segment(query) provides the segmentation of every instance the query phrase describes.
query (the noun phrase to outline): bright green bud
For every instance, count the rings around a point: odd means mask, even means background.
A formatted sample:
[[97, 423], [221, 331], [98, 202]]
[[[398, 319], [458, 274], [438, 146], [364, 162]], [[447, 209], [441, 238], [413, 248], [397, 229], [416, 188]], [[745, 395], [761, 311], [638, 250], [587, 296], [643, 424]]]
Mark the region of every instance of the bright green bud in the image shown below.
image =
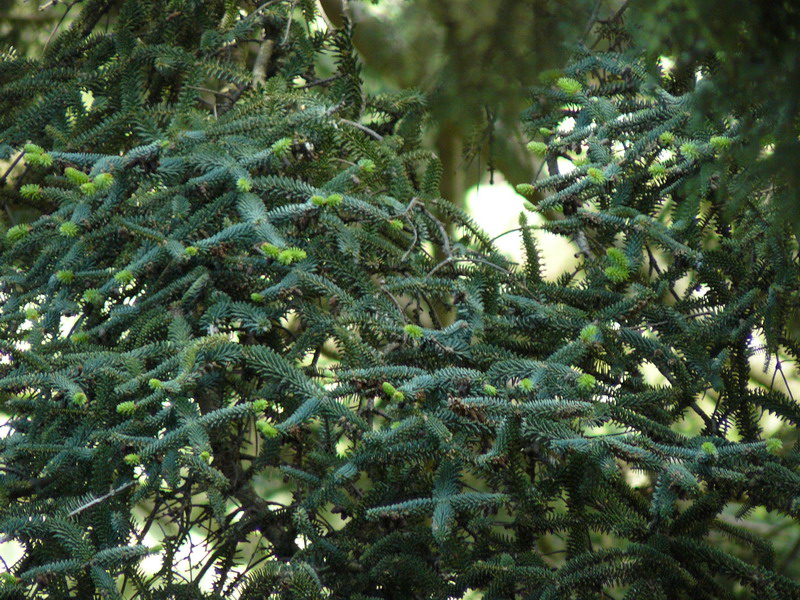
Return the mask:
[[375, 171], [376, 166], [373, 160], [367, 159], [362, 159], [358, 164], [361, 170], [366, 173], [371, 173]]
[[141, 460], [139, 454], [131, 453], [124, 456], [124, 462], [129, 465], [134, 466], [139, 464]]
[[273, 438], [278, 436], [279, 432], [275, 426], [264, 420], [260, 420], [256, 422], [256, 427], [259, 432], [266, 437]]
[[90, 177], [85, 173], [72, 167], [67, 167], [64, 172], [65, 177], [72, 183], [77, 186], [82, 185], [91, 181]]
[[572, 162], [575, 167], [578, 167], [586, 165], [590, 163], [590, 160], [588, 156], [579, 156], [581, 157], [576, 157], [572, 159]]
[[673, 133], [669, 131], [666, 131], [659, 135], [659, 140], [661, 144], [668, 146], [674, 144], [675, 137]]
[[41, 154], [32, 153], [26, 155], [26, 159], [27, 163], [33, 166], [40, 167], [48, 167], [52, 166], [53, 160], [51, 155], [45, 153]]
[[515, 186], [515, 190], [521, 195], [525, 197], [530, 197], [534, 195], [536, 190], [534, 186], [528, 183], [522, 183]]
[[532, 212], [536, 212], [536, 206], [532, 203], [527, 200], [523, 202], [523, 205], [525, 209]]
[[79, 344], [87, 342], [89, 339], [89, 334], [86, 332], [77, 332], [71, 336], [70, 339], [73, 343]]
[[261, 293], [255, 292], [250, 294], [250, 298], [252, 302], [259, 303], [263, 302], [264, 301], [264, 297]]
[[423, 334], [423, 330], [420, 326], [413, 324], [408, 324], [403, 327], [406, 334], [411, 338], [421, 338]]
[[90, 182], [80, 185], [80, 189], [83, 194], [89, 196], [91, 196], [98, 192], [96, 184]]
[[206, 451], [202, 451], [199, 456], [201, 460], [202, 460], [207, 463], [210, 462], [211, 457], [210, 452]]
[[590, 343], [594, 342], [598, 340], [600, 335], [600, 331], [597, 325], [593, 324], [589, 324], [582, 329], [580, 333], [580, 339], [585, 343]]
[[96, 187], [99, 191], [105, 191], [113, 185], [113, 175], [109, 173], [101, 173], [94, 178], [94, 183]]
[[546, 127], [542, 127], [538, 130], [541, 136], [546, 137], [552, 135], [554, 132], [550, 129]]
[[134, 280], [134, 276], [132, 272], [126, 269], [124, 269], [117, 272], [114, 276], [114, 280], [121, 284], [125, 285], [130, 283]]
[[281, 250], [276, 246], [272, 244], [265, 242], [260, 247], [263, 252], [269, 256], [276, 257], [280, 254]]
[[280, 252], [277, 257], [278, 262], [287, 266], [297, 261], [304, 260], [307, 256], [306, 252], [300, 248], [292, 247]]
[[120, 403], [116, 407], [116, 412], [120, 414], [129, 415], [136, 411], [136, 405], [134, 401], [125, 401]]
[[62, 236], [69, 237], [74, 237], [78, 234], [79, 228], [75, 223], [68, 221], [69, 222], [62, 223], [59, 228], [59, 231]]
[[165, 149], [169, 147], [171, 143], [169, 140], [165, 139], [163, 140], [161, 140], [158, 142], [160, 147], [163, 149]]
[[383, 391], [393, 400], [398, 402], [402, 402], [405, 398], [405, 396], [403, 392], [396, 389], [392, 384], [388, 382], [383, 382], [382, 387]]
[[592, 167], [587, 170], [587, 175], [590, 180], [594, 183], [598, 185], [603, 184], [606, 180], [604, 173], [599, 168]]
[[148, 382], [149, 387], [153, 390], [159, 390], [163, 388], [163, 382], [160, 380], [156, 378], [151, 378]]
[[313, 195], [310, 199], [311, 203], [315, 205], [316, 206], [323, 206], [326, 204], [326, 200], [323, 196], [319, 195]]
[[57, 280], [62, 283], [67, 284], [71, 283], [74, 279], [74, 272], [71, 270], [58, 270], [55, 275]]
[[611, 281], [619, 283], [627, 280], [630, 274], [629, 269], [630, 263], [627, 257], [622, 250], [613, 247], [607, 249], [606, 254], [611, 265], [603, 271]]
[[718, 152], [722, 151], [730, 147], [732, 142], [730, 138], [725, 137], [721, 136], [712, 136], [709, 141], [709, 143], [714, 150]]
[[518, 383], [517, 387], [522, 391], [527, 393], [533, 391], [534, 387], [533, 381], [528, 378], [524, 378]]
[[150, 548], [149, 547], [149, 552], [152, 553], [160, 553], [163, 549], [163, 545], [161, 544], [157, 544]]
[[692, 142], [686, 142], [680, 146], [680, 151], [685, 157], [693, 159], [697, 159], [700, 155], [700, 148], [696, 143]]
[[527, 144], [528, 151], [540, 157], [544, 157], [547, 153], [547, 145], [543, 142], [536, 141], [532, 141]]
[[269, 150], [277, 157], [282, 158], [288, 155], [291, 149], [292, 143], [292, 138], [282, 138], [273, 143]]
[[629, 267], [629, 262], [628, 258], [623, 251], [618, 248], [613, 247], [606, 249], [606, 254], [608, 259], [612, 264], [616, 266]]
[[37, 184], [26, 184], [20, 187], [20, 193], [24, 198], [29, 199], [34, 199], [38, 198], [41, 194], [41, 187]]
[[9, 572], [4, 572], [0, 577], [0, 581], [4, 585], [10, 586], [15, 585], [22, 580]]
[[12, 242], [15, 242], [25, 237], [33, 229], [30, 225], [26, 223], [22, 224], [19, 224], [9, 228], [6, 234], [7, 239]]
[[717, 455], [717, 449], [713, 442], [707, 441], [702, 444], [701, 447], [702, 451], [708, 455], [715, 456]]
[[340, 205], [343, 200], [343, 195], [335, 193], [328, 196], [326, 200], [326, 204], [330, 205], [335, 207]]
[[483, 389], [484, 393], [489, 396], [493, 396], [497, 395], [498, 391], [496, 387], [492, 385], [488, 384], [484, 384]]
[[278, 262], [282, 264], [287, 266], [291, 264], [294, 260], [293, 254], [287, 249], [280, 252], [277, 257]]
[[87, 403], [88, 399], [85, 393], [81, 392], [77, 392], [72, 395], [72, 403], [78, 406], [82, 406]]
[[263, 399], [259, 399], [252, 402], [252, 407], [254, 411], [259, 412], [264, 411], [268, 406], [267, 400]]
[[389, 221], [389, 226], [393, 229], [397, 231], [399, 231], [403, 230], [404, 226], [404, 224], [402, 220], [398, 219], [393, 219]]
[[781, 439], [775, 438], [770, 438], [766, 440], [766, 450], [771, 453], [778, 453], [783, 447], [783, 443]]
[[31, 154], [42, 154], [45, 152], [42, 147], [32, 143], [24, 144], [24, 152]]
[[666, 166], [661, 163], [656, 162], [650, 165], [648, 169], [649, 173], [654, 177], [661, 177], [667, 174], [667, 170]]
[[578, 93], [583, 89], [581, 83], [574, 79], [565, 77], [557, 79], [556, 83], [557, 87], [564, 92], [570, 95], [574, 95]]
[[198, 254], [199, 250], [197, 247], [193, 246], [187, 246], [184, 250], [184, 254], [191, 257], [191, 256], [195, 256]]
[[242, 177], [242, 178], [237, 179], [236, 186], [238, 191], [243, 193], [250, 192], [252, 188], [252, 182], [247, 178]]
[[581, 374], [577, 379], [577, 384], [579, 389], [586, 391], [593, 389], [596, 383], [595, 377], [590, 374]]
[[83, 295], [83, 300], [88, 303], [93, 304], [98, 304], [102, 302], [102, 296], [98, 290], [94, 288], [86, 290]]
[[25, 314], [26, 318], [33, 321], [38, 319], [40, 317], [40, 313], [34, 308], [28, 308], [26, 309], [25, 310]]
[[612, 281], [618, 283], [622, 282], [627, 280], [630, 274], [628, 269], [624, 267], [618, 266], [609, 266], [604, 269], [605, 275]]

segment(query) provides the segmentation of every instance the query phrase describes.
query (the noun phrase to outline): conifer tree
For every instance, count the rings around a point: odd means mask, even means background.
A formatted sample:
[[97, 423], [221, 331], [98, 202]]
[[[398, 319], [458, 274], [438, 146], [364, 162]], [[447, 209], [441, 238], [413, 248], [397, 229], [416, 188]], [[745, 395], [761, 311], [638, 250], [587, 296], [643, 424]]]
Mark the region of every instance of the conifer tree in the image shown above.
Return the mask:
[[[526, 263], [515, 265], [498, 253], [480, 227], [438, 196], [439, 161], [419, 148], [425, 100], [413, 92], [377, 97], [363, 93], [349, 28], [318, 28], [313, 3], [102, 0], [88, 3], [38, 62], [7, 55], [0, 68], [0, 129], [16, 170], [3, 194], [38, 215], [7, 228], [0, 267], [0, 409], [9, 416], [0, 446], [0, 535], [19, 544], [23, 556], [2, 575], [0, 597], [383, 599], [419, 598], [652, 599], [800, 598], [798, 581], [780, 572], [772, 547], [731, 518], [759, 508], [795, 519], [800, 511], [796, 403], [783, 389], [753, 377], [752, 358], [776, 374], [800, 349], [792, 328], [798, 290], [797, 241], [775, 217], [770, 182], [754, 187], [735, 149], [743, 142], [738, 123], [691, 120], [694, 92], [679, 94], [645, 57], [620, 45], [605, 53], [580, 50], [565, 71], [542, 79], [523, 118], [549, 176], [517, 187], [531, 209], [560, 215], [544, 227], [574, 240], [581, 253], [578, 268], [553, 282], [543, 278], [534, 229], [521, 217]], [[764, 435], [765, 413], [787, 424], [781, 437]], [[759, 192], [730, 208], [726, 200], [742, 184]]]
[[[195, 598], [235, 594], [253, 599], [281, 589], [283, 594], [319, 597], [326, 582], [315, 555], [304, 558], [302, 539], [316, 536], [331, 497], [346, 505], [338, 490], [318, 490], [302, 501], [314, 473], [334, 468], [337, 483], [354, 477], [341, 455], [345, 431], [364, 428], [372, 409], [332, 395], [330, 363], [349, 370], [391, 363], [417, 325], [451, 297], [446, 284], [422, 277], [432, 266], [423, 244], [448, 244], [433, 213], [439, 169], [437, 159], [416, 149], [423, 100], [416, 94], [365, 98], [347, 27], [329, 32], [313, 28], [314, 3], [304, 3], [295, 15], [289, 3], [136, 2], [89, 2], [69, 30], [58, 36], [38, 62], [6, 54], [2, 75], [3, 138], [18, 170], [5, 194], [13, 202], [39, 212], [38, 218], [7, 228], [2, 259], [1, 389], [10, 435], [2, 440], [2, 535], [21, 544], [24, 557], [5, 574], [0, 593], [10, 596]], [[161, 566], [146, 574], [137, 565], [146, 556], [157, 557]], [[336, 573], [348, 558], [341, 548], [325, 570]], [[206, 556], [198, 560], [192, 540], [202, 529]], [[321, 53], [334, 66], [332, 75], [316, 72]], [[366, 117], [380, 124], [384, 134], [361, 122]], [[102, 30], [106, 15], [115, 19], [113, 31]], [[240, 564], [244, 544], [254, 562]], [[205, 578], [212, 592], [201, 592], [197, 584]], [[333, 587], [347, 590], [346, 578]]]

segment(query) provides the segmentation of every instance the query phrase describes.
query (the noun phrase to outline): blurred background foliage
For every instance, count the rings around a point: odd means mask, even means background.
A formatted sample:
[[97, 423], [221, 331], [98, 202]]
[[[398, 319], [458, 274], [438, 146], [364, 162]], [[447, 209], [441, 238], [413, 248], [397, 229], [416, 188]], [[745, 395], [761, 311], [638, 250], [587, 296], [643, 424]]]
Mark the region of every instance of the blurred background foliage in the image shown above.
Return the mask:
[[[442, 197], [463, 206], [467, 201], [478, 222], [497, 236], [515, 220], [522, 204], [509, 185], [534, 181], [543, 170], [540, 161], [524, 149], [531, 136], [521, 128], [519, 114], [530, 102], [526, 88], [560, 69], [572, 50], [582, 45], [605, 50], [624, 24], [630, 33], [629, 47], [641, 49], [670, 71], [675, 96], [693, 88], [700, 92], [701, 102], [692, 107], [695, 120], [738, 120], [748, 142], [741, 151], [751, 166], [750, 187], [744, 185], [727, 202], [732, 208], [754, 188], [770, 184], [782, 210], [780, 217], [800, 229], [797, 194], [800, 187], [798, 116], [800, 109], [800, 3], [792, 1], [702, 0], [382, 0], [371, 3], [348, 0], [320, 0], [322, 18], [337, 27], [348, 19], [355, 27], [354, 42], [362, 60], [365, 85], [371, 91], [415, 88], [426, 94], [430, 111], [426, 144], [441, 157], [444, 168]], [[0, 50], [12, 47], [23, 56], [38, 57], [59, 29], [68, 27], [82, 0], [0, 0]], [[800, 579], [800, 534], [796, 524], [756, 510], [748, 522], [754, 533], [774, 541], [782, 573]], [[543, 239], [544, 261], [550, 273], [559, 273], [577, 249], [554, 237]], [[2, 206], [5, 225], [29, 220], [26, 206]], [[14, 164], [0, 160], [0, 188], [14, 183]], [[784, 366], [786, 388], [798, 393], [800, 382], [792, 365]], [[511, 235], [509, 249], [517, 244]]]
[[[800, 4], [792, 1], [692, 0], [655, 0], [630, 9], [630, 18], [635, 26], [636, 44], [652, 55], [669, 56], [674, 62], [674, 71], [677, 91], [686, 86], [696, 86], [699, 98], [695, 117], [720, 121], [734, 117], [740, 121], [749, 143], [743, 149], [754, 187], [765, 181], [773, 182], [775, 195], [781, 210], [781, 219], [793, 222], [795, 233], [800, 232], [800, 218], [797, 213], [800, 176], [797, 166], [800, 150], [798, 135], [798, 117], [800, 109]], [[752, 190], [749, 186], [729, 201], [732, 209]]]

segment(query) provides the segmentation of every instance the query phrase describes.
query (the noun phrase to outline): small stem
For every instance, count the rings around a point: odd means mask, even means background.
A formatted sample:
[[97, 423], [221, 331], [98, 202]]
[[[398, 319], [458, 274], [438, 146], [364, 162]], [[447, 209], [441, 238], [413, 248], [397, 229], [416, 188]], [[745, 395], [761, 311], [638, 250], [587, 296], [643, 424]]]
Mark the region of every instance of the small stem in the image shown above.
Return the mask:
[[[65, 19], [72, 8], [83, 0], [74, 0], [67, 6], [65, 11], [54, 28], [50, 33], [43, 48], [42, 53], [43, 55], [45, 53], [53, 37], [62, 24]], [[39, 10], [44, 10], [48, 5], [43, 5]]]
[[378, 140], [381, 141], [384, 139], [382, 135], [379, 134], [373, 130], [357, 122], [342, 118], [340, 118], [339, 121], [357, 128]]
[[6, 181], [8, 176], [10, 173], [26, 153], [23, 150], [16, 158], [6, 170], [0, 178], [0, 185], [4, 185]]
[[285, 45], [289, 37], [290, 32], [290, 28], [293, 20], [293, 14], [295, 6], [296, 0], [292, 0], [292, 2], [288, 12], [289, 17], [288, 18], [285, 33], [281, 45]]
[[297, 87], [294, 89], [304, 89], [320, 85], [326, 85], [329, 83], [344, 77], [345, 76], [341, 74], [339, 74], [334, 76], [310, 82]]

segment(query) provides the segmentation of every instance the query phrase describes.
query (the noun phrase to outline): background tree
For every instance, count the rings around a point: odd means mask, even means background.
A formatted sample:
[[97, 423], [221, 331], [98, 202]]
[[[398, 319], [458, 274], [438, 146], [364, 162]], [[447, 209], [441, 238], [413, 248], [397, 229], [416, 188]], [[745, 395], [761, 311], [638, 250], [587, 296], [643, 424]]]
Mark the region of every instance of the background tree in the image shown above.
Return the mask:
[[742, 128], [745, 143], [741, 147], [741, 162], [748, 165], [748, 180], [732, 190], [731, 205], [736, 206], [767, 181], [771, 182], [780, 219], [792, 222], [797, 235], [800, 222], [797, 216], [797, 179], [799, 92], [796, 84], [798, 73], [797, 39], [800, 34], [800, 11], [795, 3], [700, 2], [668, 0], [654, 3], [646, 10], [631, 10], [631, 17], [638, 27], [637, 44], [653, 55], [668, 55], [674, 60], [672, 90], [697, 87], [695, 114], [719, 120], [735, 118]]

